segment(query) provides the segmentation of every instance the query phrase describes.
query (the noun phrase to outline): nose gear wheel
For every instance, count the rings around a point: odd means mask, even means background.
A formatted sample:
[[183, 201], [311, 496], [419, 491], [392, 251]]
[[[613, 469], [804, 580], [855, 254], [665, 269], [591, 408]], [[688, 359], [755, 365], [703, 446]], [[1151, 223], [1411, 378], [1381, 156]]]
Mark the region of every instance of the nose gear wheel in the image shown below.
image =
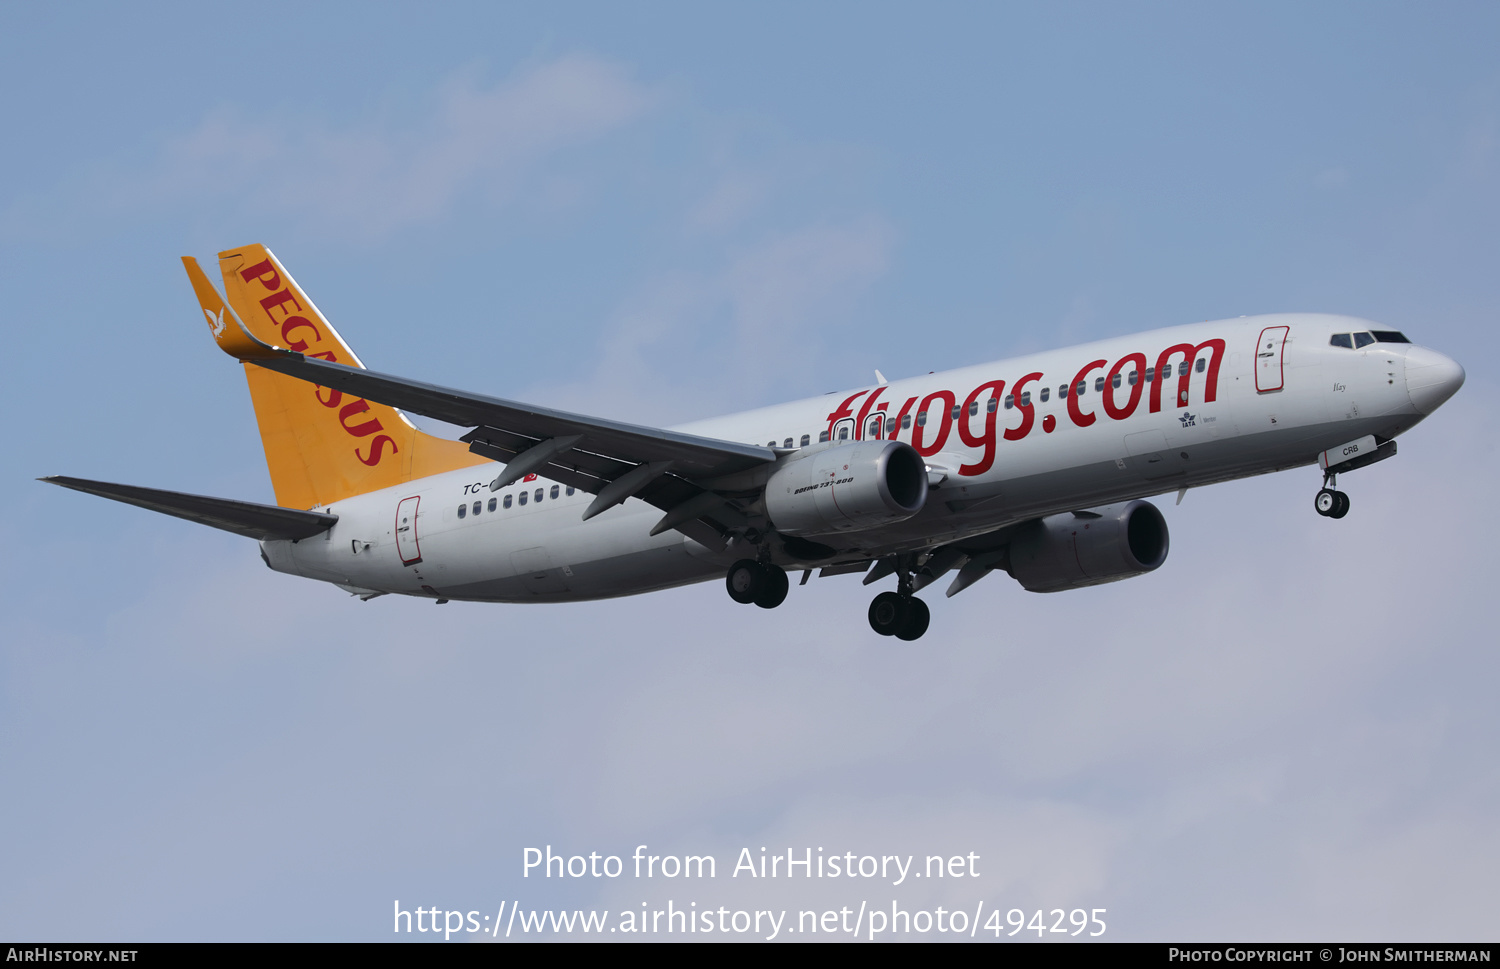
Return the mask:
[[1315, 509], [1319, 515], [1336, 519], [1342, 519], [1348, 512], [1352, 503], [1346, 493], [1329, 488], [1322, 488], [1315, 497]]

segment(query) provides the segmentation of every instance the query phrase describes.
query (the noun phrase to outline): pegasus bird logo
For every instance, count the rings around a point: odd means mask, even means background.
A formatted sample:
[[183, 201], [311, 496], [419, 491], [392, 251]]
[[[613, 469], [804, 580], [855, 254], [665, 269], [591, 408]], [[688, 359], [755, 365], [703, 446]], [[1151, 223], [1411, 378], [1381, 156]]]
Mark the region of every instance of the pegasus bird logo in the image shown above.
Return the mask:
[[216, 339], [221, 335], [225, 327], [224, 316], [225, 309], [221, 307], [217, 315], [212, 314], [207, 308], [203, 309], [212, 333]]

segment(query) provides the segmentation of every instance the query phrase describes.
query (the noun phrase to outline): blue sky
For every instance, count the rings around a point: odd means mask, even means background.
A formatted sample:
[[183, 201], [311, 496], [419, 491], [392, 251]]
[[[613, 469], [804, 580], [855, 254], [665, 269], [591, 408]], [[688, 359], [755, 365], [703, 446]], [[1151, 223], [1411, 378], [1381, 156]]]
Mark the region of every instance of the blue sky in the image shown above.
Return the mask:
[[[0, 663], [0, 936], [66, 939], [384, 939], [393, 901], [488, 912], [500, 902], [614, 909], [672, 898], [763, 908], [878, 903], [1109, 908], [1111, 939], [1493, 938], [1500, 843], [1489, 599], [1497, 577], [1482, 521], [1496, 473], [1495, 317], [1500, 307], [1500, 15], [1492, 5], [862, 5], [266, 6], [9, 6], [0, 11], [0, 303], [8, 432]], [[54, 472], [261, 501], [272, 498], [242, 377], [205, 339], [178, 260], [254, 241], [270, 245], [370, 366], [483, 392], [652, 423], [688, 420], [894, 377], [1178, 323], [1282, 310], [1339, 311], [1382, 321], [1464, 363], [1469, 383], [1387, 462], [1344, 480], [1355, 510], [1339, 524], [1313, 515], [1311, 469], [1198, 490], [1167, 511], [1173, 555], [1157, 574], [1092, 590], [1037, 597], [999, 575], [935, 607], [931, 634], [900, 649], [869, 634], [856, 579], [815, 580], [773, 613], [747, 615], [712, 584], [618, 602], [532, 607], [351, 600], [335, 589], [268, 572], [249, 541], [34, 483]], [[983, 855], [982, 878], [938, 887], [542, 882], [521, 878], [521, 850], [543, 844], [626, 855], [638, 844], [729, 859], [743, 846]]]

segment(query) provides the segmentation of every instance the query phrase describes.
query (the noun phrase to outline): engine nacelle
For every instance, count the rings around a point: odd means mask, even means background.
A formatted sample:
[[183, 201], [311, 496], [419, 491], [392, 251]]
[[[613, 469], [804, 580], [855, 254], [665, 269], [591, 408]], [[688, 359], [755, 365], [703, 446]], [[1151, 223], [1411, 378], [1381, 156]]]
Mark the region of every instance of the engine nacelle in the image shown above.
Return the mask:
[[1055, 592], [1111, 582], [1151, 572], [1165, 562], [1169, 547], [1168, 527], [1160, 511], [1148, 502], [1139, 500], [1077, 512], [1051, 516], [1024, 524], [1011, 542], [1009, 573], [1029, 592]]
[[928, 493], [926, 463], [919, 453], [905, 442], [873, 440], [841, 444], [793, 457], [771, 475], [765, 487], [765, 503], [770, 520], [781, 533], [797, 536], [822, 535], [866, 529], [901, 522], [922, 510]]

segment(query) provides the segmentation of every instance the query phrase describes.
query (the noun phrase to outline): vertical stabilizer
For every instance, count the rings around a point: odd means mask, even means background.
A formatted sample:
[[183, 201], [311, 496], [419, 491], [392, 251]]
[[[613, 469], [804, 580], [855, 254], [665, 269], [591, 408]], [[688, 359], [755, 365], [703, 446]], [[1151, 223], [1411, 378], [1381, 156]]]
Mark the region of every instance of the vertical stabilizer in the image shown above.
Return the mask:
[[[486, 463], [486, 459], [470, 453], [463, 444], [423, 433], [395, 408], [353, 397], [245, 363], [245, 370], [278, 505], [293, 508], [311, 508], [445, 471]], [[266, 247], [253, 245], [220, 253], [220, 266], [232, 318], [194, 259], [183, 260], [214, 337], [228, 354], [244, 359], [237, 342], [251, 345], [239, 328], [264, 343], [361, 369], [364, 365]]]

